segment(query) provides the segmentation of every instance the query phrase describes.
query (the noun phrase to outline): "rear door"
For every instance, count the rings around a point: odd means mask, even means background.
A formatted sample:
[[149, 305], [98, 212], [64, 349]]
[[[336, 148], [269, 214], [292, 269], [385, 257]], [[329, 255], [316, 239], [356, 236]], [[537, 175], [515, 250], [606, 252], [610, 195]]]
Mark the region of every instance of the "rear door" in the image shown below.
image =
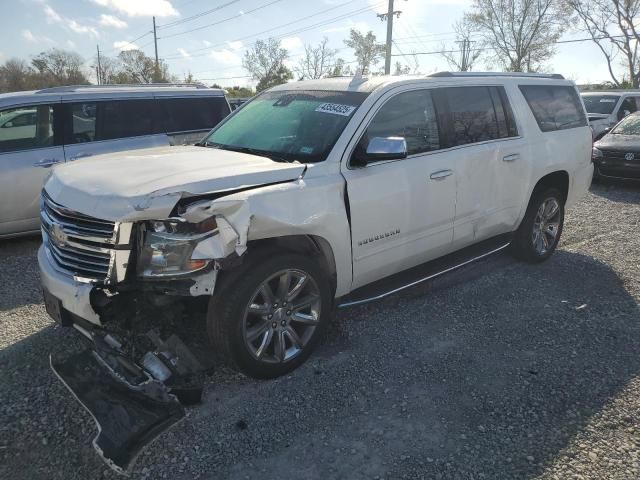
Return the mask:
[[62, 125], [60, 113], [61, 104], [47, 103], [8, 108], [0, 111], [0, 117], [17, 119], [15, 124], [10, 120], [4, 122], [0, 128], [0, 235], [4, 235], [39, 230], [39, 210], [40, 196], [43, 183], [53, 166], [64, 161], [64, 154], [62, 144]]
[[446, 119], [450, 148], [446, 154], [456, 166], [457, 193], [454, 232], [454, 244], [457, 249], [511, 230], [520, 210], [526, 171], [526, 151], [523, 139], [519, 138], [505, 90], [502, 86], [462, 86], [438, 89], [438, 94], [442, 96], [448, 112]]
[[440, 153], [442, 147], [437, 109], [429, 89], [416, 89], [387, 95], [375, 108], [375, 114], [367, 120], [357, 135], [359, 139], [358, 148], [365, 148], [366, 140], [376, 137], [404, 137], [408, 147], [408, 158], [370, 163], [365, 166], [356, 166], [353, 162], [342, 170], [346, 180], [351, 217], [354, 287], [358, 287], [448, 253], [451, 247], [455, 209], [456, 185], [455, 168], [450, 159]]
[[89, 99], [82, 101], [66, 102], [65, 156], [68, 161], [76, 160], [99, 154], [170, 145], [168, 139], [162, 130], [162, 126], [158, 124], [157, 106], [154, 100], [150, 96], [146, 98], [138, 98], [98, 100]]
[[159, 124], [164, 132], [168, 134], [170, 145], [192, 145], [198, 142], [215, 126], [230, 113], [230, 107], [225, 97], [221, 95], [200, 94], [200, 92], [196, 92], [190, 95], [181, 97], [172, 92], [160, 93], [154, 94], [158, 103]]

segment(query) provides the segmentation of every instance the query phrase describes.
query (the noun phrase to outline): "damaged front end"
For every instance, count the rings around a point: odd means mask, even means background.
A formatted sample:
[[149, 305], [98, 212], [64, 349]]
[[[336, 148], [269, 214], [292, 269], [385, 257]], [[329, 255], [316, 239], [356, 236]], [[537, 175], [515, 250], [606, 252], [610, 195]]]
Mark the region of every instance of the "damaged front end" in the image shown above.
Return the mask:
[[184, 406], [201, 401], [205, 374], [212, 368], [211, 355], [206, 339], [203, 303], [196, 298], [213, 295], [218, 271], [241, 261], [236, 249], [239, 236], [225, 220], [211, 215], [193, 222], [182, 216], [186, 209], [165, 220], [143, 221], [121, 224], [94, 219], [62, 207], [45, 196], [42, 212], [43, 245], [38, 256], [47, 311], [60, 325], [74, 327], [89, 343], [89, 349], [62, 358], [50, 357], [52, 370], [94, 418], [99, 431], [92, 444], [109, 466], [121, 473], [128, 469], [142, 449], [160, 434], [185, 416]]

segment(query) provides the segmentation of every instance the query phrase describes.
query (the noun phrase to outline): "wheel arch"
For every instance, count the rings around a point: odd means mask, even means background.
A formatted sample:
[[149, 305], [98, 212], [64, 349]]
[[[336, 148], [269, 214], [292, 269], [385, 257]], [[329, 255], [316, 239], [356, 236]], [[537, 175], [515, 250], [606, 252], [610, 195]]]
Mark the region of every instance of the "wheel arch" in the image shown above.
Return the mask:
[[337, 283], [337, 273], [335, 257], [333, 250], [329, 242], [324, 238], [320, 236], [308, 234], [300, 234], [296, 235], [290, 235], [253, 240], [247, 243], [247, 247], [248, 251], [274, 250], [276, 251], [291, 252], [314, 256], [326, 271], [330, 280], [332, 295], [335, 294]]
[[540, 178], [534, 187], [529, 198], [529, 201], [535, 193], [543, 188], [553, 187], [558, 189], [563, 195], [565, 202], [568, 196], [570, 181], [569, 173], [565, 170], [558, 170], [547, 174]]

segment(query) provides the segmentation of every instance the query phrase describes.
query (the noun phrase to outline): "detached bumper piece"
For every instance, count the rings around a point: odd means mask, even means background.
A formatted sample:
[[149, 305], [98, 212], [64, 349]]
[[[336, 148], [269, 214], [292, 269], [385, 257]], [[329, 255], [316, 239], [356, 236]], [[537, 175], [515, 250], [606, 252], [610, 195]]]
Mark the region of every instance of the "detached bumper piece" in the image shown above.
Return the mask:
[[175, 397], [167, 393], [165, 388], [161, 383], [151, 379], [141, 386], [130, 386], [121, 380], [117, 380], [107, 369], [94, 351], [88, 349], [59, 363], [51, 359], [51, 367], [58, 377], [92, 416], [96, 422], [99, 432], [93, 441], [94, 447], [109, 466], [120, 473], [124, 473], [133, 463], [139, 453], [158, 436], [185, 416], [185, 410]]
[[82, 329], [85, 335], [91, 338], [94, 347], [59, 361], [50, 357], [51, 369], [92, 416], [98, 427], [98, 435], [93, 439], [93, 444], [98, 453], [109, 466], [119, 473], [126, 473], [142, 450], [161, 434], [185, 416], [184, 404], [200, 402], [202, 391], [202, 383], [185, 380], [202, 367], [183, 343], [175, 335], [164, 341], [154, 332], [146, 334], [158, 350], [150, 351], [145, 355], [141, 366], [126, 355], [122, 344], [110, 334]]

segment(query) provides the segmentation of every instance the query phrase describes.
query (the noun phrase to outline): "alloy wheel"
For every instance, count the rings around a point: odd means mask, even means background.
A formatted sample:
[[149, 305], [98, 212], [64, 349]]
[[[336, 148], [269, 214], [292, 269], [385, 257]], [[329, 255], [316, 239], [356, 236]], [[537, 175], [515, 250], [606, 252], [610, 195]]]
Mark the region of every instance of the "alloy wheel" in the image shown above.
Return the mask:
[[561, 215], [560, 205], [557, 199], [553, 198], [549, 198], [542, 202], [536, 214], [533, 225], [532, 238], [533, 245], [536, 252], [539, 256], [545, 255], [549, 250], [553, 248], [557, 239], [560, 225]]
[[319, 324], [321, 305], [320, 291], [314, 279], [308, 273], [295, 269], [288, 269], [276, 273], [265, 280], [256, 290], [245, 309], [243, 321], [243, 332], [245, 343], [254, 359], [268, 363], [282, 363], [287, 362], [299, 355], [312, 337], [315, 330]]

